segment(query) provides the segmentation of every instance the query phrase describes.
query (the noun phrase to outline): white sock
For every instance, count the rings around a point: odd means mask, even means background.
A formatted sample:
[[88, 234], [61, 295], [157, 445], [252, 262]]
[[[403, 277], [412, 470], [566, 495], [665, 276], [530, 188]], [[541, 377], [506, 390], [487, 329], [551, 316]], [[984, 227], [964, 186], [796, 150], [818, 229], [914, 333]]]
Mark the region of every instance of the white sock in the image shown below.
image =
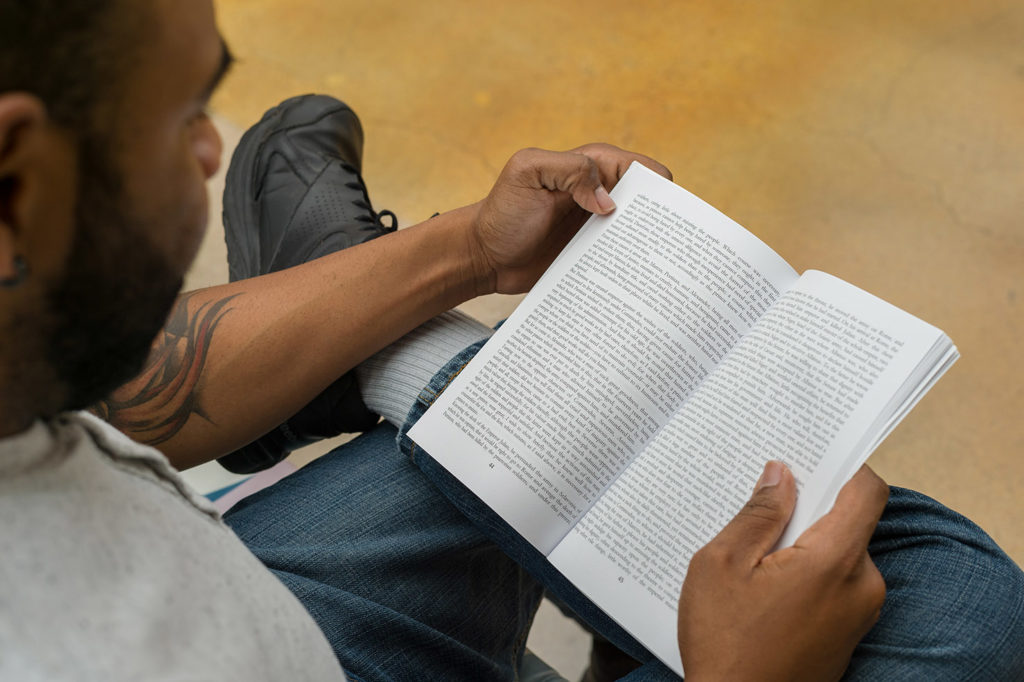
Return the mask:
[[355, 368], [364, 403], [370, 410], [379, 414], [396, 426], [401, 426], [419, 395], [436, 373], [458, 353], [470, 345], [493, 334], [493, 330], [465, 313], [453, 309], [428, 321], [369, 358]]

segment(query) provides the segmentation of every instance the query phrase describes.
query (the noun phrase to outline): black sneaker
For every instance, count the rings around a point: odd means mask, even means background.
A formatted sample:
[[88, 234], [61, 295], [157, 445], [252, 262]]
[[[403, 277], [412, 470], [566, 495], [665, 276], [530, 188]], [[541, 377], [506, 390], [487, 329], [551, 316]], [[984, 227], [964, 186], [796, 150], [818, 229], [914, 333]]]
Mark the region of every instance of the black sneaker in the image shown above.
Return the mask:
[[[397, 230], [397, 220], [391, 211], [374, 212], [361, 174], [363, 132], [357, 115], [341, 101], [322, 95], [307, 95], [290, 99], [272, 109], [243, 136], [231, 160], [226, 179], [223, 216], [231, 282], [291, 267]], [[228, 470], [238, 473], [250, 473], [271, 467], [299, 447], [346, 432], [360, 432], [372, 428], [380, 418], [364, 406], [353, 371], [341, 377], [287, 421], [250, 444], [217, 460]]]

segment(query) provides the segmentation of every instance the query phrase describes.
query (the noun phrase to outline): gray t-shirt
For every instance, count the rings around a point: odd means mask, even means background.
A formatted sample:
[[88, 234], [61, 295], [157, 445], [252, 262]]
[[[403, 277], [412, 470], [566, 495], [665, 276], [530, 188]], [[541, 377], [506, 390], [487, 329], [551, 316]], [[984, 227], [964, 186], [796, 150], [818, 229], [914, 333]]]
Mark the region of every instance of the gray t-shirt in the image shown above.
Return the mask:
[[327, 639], [299, 601], [241, 543], [206, 499], [192, 492], [159, 452], [135, 443], [105, 423], [86, 414], [67, 414], [48, 423], [36, 422], [28, 431], [0, 441], [0, 681], [30, 682], [37, 680], [190, 680], [316, 680], [345, 680]]

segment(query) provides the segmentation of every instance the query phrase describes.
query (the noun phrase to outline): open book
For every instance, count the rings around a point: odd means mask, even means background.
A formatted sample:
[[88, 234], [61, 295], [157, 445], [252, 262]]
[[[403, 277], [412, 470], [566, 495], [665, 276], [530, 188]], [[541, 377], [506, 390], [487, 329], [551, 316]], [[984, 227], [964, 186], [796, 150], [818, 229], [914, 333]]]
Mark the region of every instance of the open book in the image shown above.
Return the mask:
[[409, 436], [502, 516], [590, 598], [671, 668], [683, 674], [676, 639], [677, 602], [690, 558], [744, 506], [767, 459], [781, 459], [793, 470], [799, 489], [796, 511], [779, 546], [786, 546], [831, 507], [840, 488], [959, 355], [942, 331], [835, 277], [813, 270], [800, 275], [751, 233], [678, 186], [635, 162], [611, 193], [618, 207], [610, 216], [591, 218], [509, 319], [411, 430]]

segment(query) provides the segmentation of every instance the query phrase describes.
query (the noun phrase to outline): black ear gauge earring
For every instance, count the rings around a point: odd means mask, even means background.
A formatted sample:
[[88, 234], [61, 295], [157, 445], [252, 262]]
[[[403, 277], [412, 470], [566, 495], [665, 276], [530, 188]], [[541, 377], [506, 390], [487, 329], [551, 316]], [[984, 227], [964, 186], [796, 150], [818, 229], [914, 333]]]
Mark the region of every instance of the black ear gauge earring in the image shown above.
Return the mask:
[[13, 276], [0, 279], [0, 288], [9, 289], [17, 288], [26, 280], [29, 272], [28, 264], [22, 256], [16, 255], [13, 260], [13, 264], [15, 272]]

